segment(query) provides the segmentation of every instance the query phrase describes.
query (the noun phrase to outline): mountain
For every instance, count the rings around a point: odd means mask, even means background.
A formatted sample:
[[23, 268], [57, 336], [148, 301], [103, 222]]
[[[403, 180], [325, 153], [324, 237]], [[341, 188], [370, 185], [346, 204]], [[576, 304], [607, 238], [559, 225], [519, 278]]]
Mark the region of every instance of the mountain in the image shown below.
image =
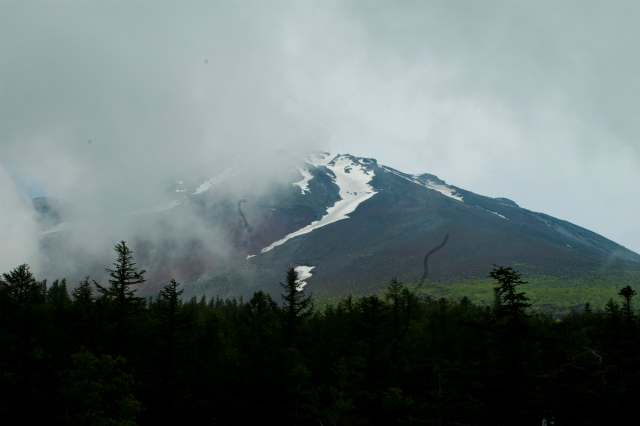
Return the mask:
[[[147, 291], [153, 292], [174, 276], [186, 284], [187, 293], [227, 296], [250, 295], [259, 288], [277, 294], [288, 267], [295, 267], [310, 289], [316, 292], [335, 294], [367, 292], [383, 288], [393, 276], [404, 282], [431, 281], [451, 281], [472, 277], [486, 277], [494, 265], [517, 265], [522, 272], [558, 277], [577, 276], [599, 268], [640, 270], [640, 255], [588, 230], [548, 215], [525, 210], [509, 199], [485, 197], [451, 185], [430, 174], [411, 175], [377, 163], [375, 159], [324, 153], [305, 155], [278, 152], [250, 160], [246, 158], [224, 158], [195, 167], [167, 174], [161, 178], [165, 197], [161, 203], [127, 213], [135, 230], [132, 242], [138, 263], [150, 271]], [[48, 227], [42, 234], [42, 246], [49, 251], [49, 264], [55, 263], [55, 250], [70, 226], [51, 203], [41, 199], [34, 201]]]

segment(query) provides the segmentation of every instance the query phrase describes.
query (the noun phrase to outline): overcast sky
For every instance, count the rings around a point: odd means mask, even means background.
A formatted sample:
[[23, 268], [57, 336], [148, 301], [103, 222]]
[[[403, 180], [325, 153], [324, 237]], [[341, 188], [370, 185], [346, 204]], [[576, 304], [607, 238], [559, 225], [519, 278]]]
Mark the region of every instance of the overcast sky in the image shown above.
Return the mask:
[[432, 173], [453, 185], [487, 196], [510, 198], [526, 209], [546, 213], [589, 229], [640, 253], [640, 1], [481, 1], [409, 2], [246, 1], [222, 2], [168, 1], [0, 1], [0, 218], [1, 272], [25, 262], [36, 247], [36, 228], [24, 200], [33, 196], [81, 194], [86, 205], [107, 206], [124, 200], [121, 194], [151, 176], [199, 162], [261, 147], [324, 150], [371, 158], [407, 173]]

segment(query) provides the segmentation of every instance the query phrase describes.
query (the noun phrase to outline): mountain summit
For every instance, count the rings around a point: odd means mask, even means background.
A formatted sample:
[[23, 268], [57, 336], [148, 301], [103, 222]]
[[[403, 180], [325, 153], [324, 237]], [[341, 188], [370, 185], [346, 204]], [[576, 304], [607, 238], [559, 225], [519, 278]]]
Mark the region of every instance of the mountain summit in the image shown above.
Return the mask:
[[[172, 199], [129, 213], [137, 223], [134, 244], [138, 261], [148, 270], [156, 270], [155, 281], [163, 282], [176, 274], [194, 294], [228, 295], [249, 295], [259, 288], [276, 292], [287, 268], [294, 266], [311, 290], [331, 293], [365, 292], [381, 288], [393, 277], [405, 282], [454, 280], [458, 278], [485, 277], [495, 264], [512, 265], [544, 275], [563, 276], [583, 273], [605, 266], [640, 269], [640, 255], [590, 231], [554, 217], [524, 209], [509, 199], [485, 197], [451, 185], [430, 174], [411, 175], [379, 164], [374, 159], [318, 152], [307, 156], [280, 152], [251, 161], [242, 158], [224, 159], [165, 176], [165, 189]], [[67, 229], [59, 223], [51, 223], [51, 209], [39, 200], [40, 211], [49, 214], [49, 228], [42, 233], [48, 248]], [[197, 232], [176, 232], [178, 223], [195, 225]], [[166, 234], [160, 239], [148, 236]]]

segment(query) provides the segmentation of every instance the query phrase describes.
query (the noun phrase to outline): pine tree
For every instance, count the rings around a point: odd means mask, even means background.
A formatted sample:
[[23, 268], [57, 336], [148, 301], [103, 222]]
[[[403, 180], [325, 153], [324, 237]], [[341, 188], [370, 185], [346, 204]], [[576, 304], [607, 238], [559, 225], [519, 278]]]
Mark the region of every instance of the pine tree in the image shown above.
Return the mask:
[[517, 292], [517, 287], [528, 283], [521, 279], [521, 274], [510, 267], [495, 267], [488, 276], [498, 281], [498, 285], [494, 287], [495, 297], [494, 308], [497, 318], [508, 318], [512, 325], [521, 322], [527, 315], [525, 310], [531, 305], [525, 292]]
[[46, 296], [46, 281], [38, 282], [30, 271], [28, 264], [22, 264], [8, 273], [2, 273], [3, 279], [0, 279], [0, 285], [2, 288], [3, 296], [9, 299], [10, 303], [14, 306], [18, 315], [28, 305], [33, 304], [44, 303]]
[[133, 262], [133, 252], [126, 245], [125, 241], [122, 241], [114, 247], [118, 255], [117, 261], [114, 263], [115, 269], [106, 269], [112, 279], [108, 280], [110, 284], [109, 289], [95, 283], [100, 293], [109, 300], [115, 301], [117, 305], [123, 307], [129, 304], [139, 303], [143, 299], [134, 296], [135, 292], [139, 289], [131, 287], [143, 284], [147, 280], [144, 278], [145, 270], [138, 272], [135, 267], [136, 263]]
[[72, 292], [73, 303], [85, 306], [91, 306], [95, 300], [93, 294], [93, 290], [89, 281], [90, 276], [86, 276], [84, 280], [80, 282], [78, 287], [76, 287]]
[[0, 282], [0, 419], [22, 419], [24, 424], [35, 424], [44, 422], [43, 412], [32, 408], [44, 406], [44, 395], [47, 383], [42, 374], [46, 367], [43, 359], [48, 317], [44, 308], [46, 297], [46, 281], [38, 282], [25, 263], [7, 273], [3, 273]]
[[186, 325], [185, 313], [181, 310], [182, 306], [182, 301], [179, 296], [183, 293], [182, 289], [178, 291], [179, 284], [172, 278], [170, 283], [160, 291], [153, 306], [153, 314], [156, 319], [159, 333], [165, 345], [165, 352], [164, 357], [165, 367], [169, 373], [172, 371], [173, 363], [175, 356], [177, 335], [179, 331], [183, 330]]
[[133, 252], [126, 245], [125, 240], [115, 246], [118, 257], [113, 269], [106, 269], [110, 276], [109, 287], [104, 287], [93, 281], [101, 295], [101, 300], [106, 306], [109, 313], [107, 328], [111, 328], [115, 331], [114, 340], [116, 352], [122, 350], [131, 334], [132, 318], [144, 307], [145, 299], [135, 296], [136, 286], [142, 285], [146, 281], [144, 277], [146, 270], [137, 271], [133, 257]]
[[55, 280], [52, 284], [47, 291], [47, 300], [49, 304], [51, 304], [55, 311], [60, 311], [66, 309], [71, 303], [71, 299], [67, 289], [66, 278], [61, 280]]
[[404, 307], [404, 299], [402, 291], [404, 287], [395, 277], [390, 282], [384, 294], [386, 301], [391, 303], [391, 307], [393, 319], [394, 330], [394, 334], [399, 335], [401, 317], [402, 311]]
[[274, 310], [275, 303], [268, 294], [261, 290], [254, 293], [252, 297], [245, 306], [246, 312], [246, 318], [248, 329], [250, 333], [250, 340], [256, 344], [258, 348], [267, 344], [268, 339], [272, 336], [276, 318]]
[[530, 332], [530, 326], [526, 320], [530, 317], [525, 310], [530, 306], [529, 299], [524, 292], [517, 291], [519, 286], [527, 283], [521, 279], [521, 274], [510, 267], [505, 268], [496, 266], [488, 275], [495, 279], [499, 284], [494, 288], [496, 301], [494, 308], [496, 343], [501, 374], [496, 377], [497, 390], [503, 395], [495, 394], [505, 402], [504, 416], [511, 421], [519, 417], [518, 410], [522, 408], [526, 401], [522, 398], [529, 383], [527, 381], [530, 377], [525, 366], [532, 350], [527, 349], [528, 336]]
[[365, 351], [363, 353], [367, 363], [367, 381], [370, 389], [374, 389], [379, 383], [379, 368], [381, 359], [382, 347], [386, 345], [387, 339], [383, 338], [387, 323], [388, 317], [388, 313], [387, 306], [381, 298], [374, 294], [373, 295], [362, 297], [358, 302], [359, 312], [360, 310], [358, 328], [360, 336], [360, 340], [364, 343]]
[[622, 312], [626, 319], [627, 323], [631, 323], [634, 316], [633, 310], [631, 306], [631, 299], [636, 295], [636, 291], [631, 288], [628, 284], [627, 286], [619, 291], [618, 295], [624, 299], [624, 303], [622, 307]]
[[620, 318], [620, 307], [618, 303], [611, 298], [604, 304], [604, 317], [608, 319], [612, 323], [617, 323]]
[[95, 298], [89, 276], [86, 276], [72, 292], [73, 308], [75, 312], [76, 319], [74, 323], [75, 334], [75, 338], [80, 345], [86, 347], [93, 348], [95, 339], [96, 309]]
[[313, 300], [311, 296], [305, 296], [298, 280], [297, 273], [294, 268], [290, 268], [287, 273], [286, 284], [280, 283], [286, 294], [280, 294], [285, 305], [279, 310], [279, 314], [283, 322], [284, 334], [284, 342], [287, 347], [292, 346], [303, 320], [307, 318], [313, 314]]

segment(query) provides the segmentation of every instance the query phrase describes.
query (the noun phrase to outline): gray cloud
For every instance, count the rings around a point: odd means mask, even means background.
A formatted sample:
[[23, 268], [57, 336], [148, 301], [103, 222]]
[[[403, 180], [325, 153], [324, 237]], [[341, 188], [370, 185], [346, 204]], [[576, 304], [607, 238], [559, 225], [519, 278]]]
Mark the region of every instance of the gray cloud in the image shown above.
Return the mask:
[[[406, 172], [431, 172], [452, 184], [489, 196], [507, 196], [528, 209], [545, 212], [593, 230], [639, 252], [637, 185], [640, 181], [639, 113], [640, 71], [637, 20], [640, 8], [637, 2], [148, 2], [5, 2], [0, 3], [0, 165], [2, 172], [4, 210], [25, 212], [21, 215], [2, 215], [2, 235], [33, 235], [33, 222], [18, 195], [39, 192], [73, 199], [73, 219], [79, 221], [98, 216], [112, 218], [149, 205], [169, 201], [157, 181], [166, 172], [263, 148], [322, 149], [370, 157]], [[123, 239], [109, 231], [91, 237], [95, 247]], [[25, 262], [37, 263], [36, 244], [29, 238], [22, 251]], [[128, 226], [128, 219], [118, 219], [112, 226]], [[0, 265], [5, 270], [17, 265]]]

